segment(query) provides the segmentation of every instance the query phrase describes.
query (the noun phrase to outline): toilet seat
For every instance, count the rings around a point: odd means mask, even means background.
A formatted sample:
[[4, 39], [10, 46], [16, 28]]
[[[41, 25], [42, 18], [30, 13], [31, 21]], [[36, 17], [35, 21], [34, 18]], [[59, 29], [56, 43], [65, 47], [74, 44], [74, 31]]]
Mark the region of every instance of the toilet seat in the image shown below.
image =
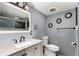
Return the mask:
[[44, 55], [49, 56], [56, 56], [56, 52], [60, 51], [59, 50], [59, 47], [53, 44], [48, 44], [48, 36], [44, 36], [43, 38], [42, 36], [42, 40], [44, 48], [43, 47], [44, 51]]
[[59, 47], [55, 45], [51, 44], [45, 46], [52, 51], [56, 52], [59, 51]]

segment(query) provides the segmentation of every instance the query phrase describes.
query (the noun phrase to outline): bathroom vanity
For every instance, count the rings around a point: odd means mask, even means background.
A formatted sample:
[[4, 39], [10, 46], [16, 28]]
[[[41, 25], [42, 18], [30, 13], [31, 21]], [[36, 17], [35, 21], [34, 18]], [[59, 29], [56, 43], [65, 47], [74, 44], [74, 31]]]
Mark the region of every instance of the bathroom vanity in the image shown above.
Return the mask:
[[[30, 12], [27, 11], [16, 6], [11, 4], [12, 3], [0, 3], [0, 31], [6, 33], [4, 32], [10, 33], [12, 30], [12, 33], [16, 33], [20, 32], [24, 33], [22, 32], [27, 33], [27, 32], [30, 33], [31, 31], [31, 16]], [[42, 56], [43, 54], [43, 48], [42, 41], [37, 39], [28, 39], [25, 38], [26, 36], [25, 37], [21, 36], [25, 39], [27, 40], [25, 40], [21, 41], [20, 39], [19, 43], [17, 38], [11, 39], [13, 41], [11, 43], [14, 41], [15, 41], [15, 44], [8, 44], [9, 43], [5, 44], [0, 44], [0, 56]]]
[[[29, 39], [30, 43], [31, 41], [32, 43], [27, 44], [24, 46], [18, 47], [15, 45], [14, 44], [12, 45], [8, 44], [10, 45], [6, 45], [4, 44], [5, 45], [0, 45], [0, 56], [42, 56], [43, 54], [43, 45], [41, 40], [33, 39]], [[26, 42], [25, 41], [25, 43], [26, 43]], [[17, 42], [17, 44], [18, 44], [18, 43]]]

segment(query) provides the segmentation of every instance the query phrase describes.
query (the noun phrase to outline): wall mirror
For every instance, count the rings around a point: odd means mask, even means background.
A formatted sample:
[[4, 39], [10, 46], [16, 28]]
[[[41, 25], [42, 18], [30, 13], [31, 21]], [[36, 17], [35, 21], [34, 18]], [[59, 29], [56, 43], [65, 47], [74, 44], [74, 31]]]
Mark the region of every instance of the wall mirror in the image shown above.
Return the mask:
[[0, 30], [3, 30], [1, 31], [6, 30], [13, 30], [11, 31], [15, 30], [20, 31], [20, 30], [23, 31], [24, 30], [29, 31], [31, 28], [31, 19], [30, 18], [31, 14], [29, 12], [18, 7], [13, 5], [14, 4], [8, 3], [2, 2], [4, 3], [0, 3]]

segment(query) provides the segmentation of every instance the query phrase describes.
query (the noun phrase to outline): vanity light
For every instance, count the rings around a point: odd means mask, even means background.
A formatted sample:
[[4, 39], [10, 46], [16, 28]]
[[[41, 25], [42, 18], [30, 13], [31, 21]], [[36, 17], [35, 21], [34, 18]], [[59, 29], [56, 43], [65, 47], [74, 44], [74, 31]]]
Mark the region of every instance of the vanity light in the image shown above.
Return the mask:
[[19, 2], [18, 5], [19, 7], [23, 8], [23, 2]]
[[29, 10], [28, 2], [23, 2], [23, 7], [25, 10]]
[[27, 10], [29, 10], [29, 8], [27, 4], [24, 9]]
[[10, 3], [19, 7], [26, 10], [29, 10], [28, 3], [26, 2], [10, 2]]

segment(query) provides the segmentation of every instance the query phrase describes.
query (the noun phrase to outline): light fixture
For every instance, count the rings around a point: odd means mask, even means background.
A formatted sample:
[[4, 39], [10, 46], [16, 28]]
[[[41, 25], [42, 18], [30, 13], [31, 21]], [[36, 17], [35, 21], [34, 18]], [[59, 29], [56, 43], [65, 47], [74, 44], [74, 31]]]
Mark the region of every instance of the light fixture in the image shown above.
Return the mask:
[[52, 7], [48, 9], [49, 12], [53, 12], [57, 10], [56, 9], [55, 7]]
[[25, 7], [25, 10], [29, 10], [29, 8], [27, 4]]

